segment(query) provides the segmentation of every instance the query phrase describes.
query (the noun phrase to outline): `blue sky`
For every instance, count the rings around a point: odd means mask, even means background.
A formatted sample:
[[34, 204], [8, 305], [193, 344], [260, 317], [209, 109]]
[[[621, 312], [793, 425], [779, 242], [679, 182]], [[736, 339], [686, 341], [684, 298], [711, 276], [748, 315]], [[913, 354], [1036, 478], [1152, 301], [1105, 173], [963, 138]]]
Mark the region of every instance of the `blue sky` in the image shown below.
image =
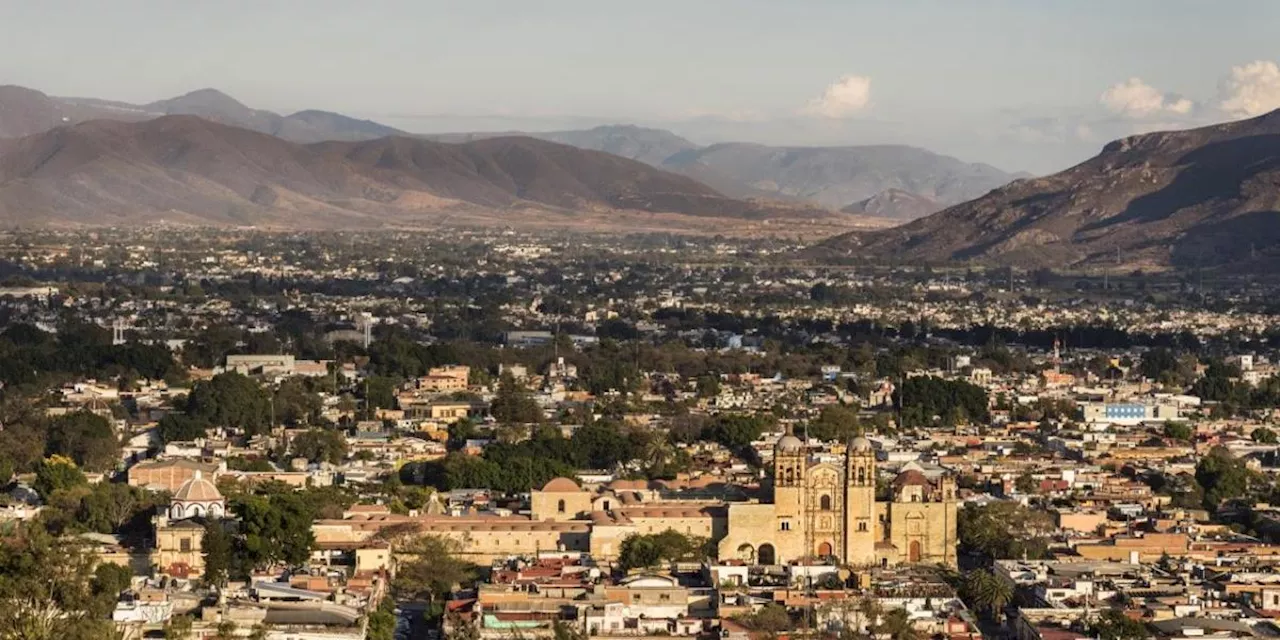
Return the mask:
[[144, 102], [214, 86], [253, 106], [282, 111], [319, 107], [372, 118], [415, 131], [564, 128], [611, 122], [632, 122], [669, 128], [701, 142], [735, 139], [781, 144], [909, 143], [1006, 168], [1044, 172], [1084, 159], [1113, 137], [1156, 128], [1183, 127], [1250, 115], [1280, 106], [1280, 3], [1267, 0], [678, 0], [439, 0], [292, 1], [0, 0], [0, 82], [29, 86], [51, 93]]

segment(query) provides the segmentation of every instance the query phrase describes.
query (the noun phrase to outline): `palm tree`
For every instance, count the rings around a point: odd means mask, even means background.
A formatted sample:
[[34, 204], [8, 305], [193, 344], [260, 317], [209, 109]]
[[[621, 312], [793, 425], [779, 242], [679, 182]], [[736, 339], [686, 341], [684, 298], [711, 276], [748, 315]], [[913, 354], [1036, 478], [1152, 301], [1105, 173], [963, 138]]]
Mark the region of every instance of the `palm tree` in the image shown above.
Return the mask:
[[961, 590], [964, 597], [974, 609], [985, 611], [997, 621], [1000, 621], [1004, 607], [1012, 601], [1013, 595], [1013, 588], [1011, 583], [989, 571], [980, 569], [976, 569], [967, 573], [962, 577]]
[[874, 631], [877, 636], [883, 636], [891, 640], [919, 640], [919, 635], [912, 622], [909, 613], [904, 608], [894, 608], [882, 617], [880, 623], [875, 626]]

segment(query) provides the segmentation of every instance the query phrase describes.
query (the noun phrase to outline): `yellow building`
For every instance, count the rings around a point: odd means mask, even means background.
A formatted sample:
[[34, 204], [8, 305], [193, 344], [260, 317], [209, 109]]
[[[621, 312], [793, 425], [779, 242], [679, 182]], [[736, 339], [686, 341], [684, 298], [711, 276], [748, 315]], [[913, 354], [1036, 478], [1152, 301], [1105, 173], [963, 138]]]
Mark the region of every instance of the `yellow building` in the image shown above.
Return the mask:
[[587, 491], [568, 478], [557, 478], [531, 494], [531, 520], [545, 522], [581, 522], [590, 526], [590, 550], [601, 559], [615, 558], [626, 536], [672, 530], [709, 539], [717, 544], [719, 558], [758, 564], [780, 564], [811, 558], [831, 559], [850, 566], [893, 565], [909, 563], [956, 565], [957, 503], [954, 479], [948, 476], [931, 479], [917, 469], [899, 473], [890, 486], [890, 500], [877, 502], [877, 465], [870, 441], [860, 437], [851, 442], [841, 463], [815, 461], [801, 439], [788, 435], [779, 440], [774, 456], [774, 484], [769, 500], [761, 502], [649, 502], [639, 493], [609, 490]]
[[204, 478], [202, 472], [196, 469], [193, 476], [184, 482], [173, 495], [169, 507], [154, 518], [154, 546], [151, 553], [151, 564], [162, 574], [184, 578], [198, 578], [204, 573], [203, 539], [206, 531], [203, 520], [219, 520], [226, 512], [225, 499], [211, 481]]
[[892, 482], [890, 501], [877, 502], [875, 456], [869, 441], [861, 437], [852, 440], [841, 465], [811, 460], [806, 444], [790, 433], [779, 440], [774, 456], [774, 488], [771, 502], [731, 503], [727, 506], [726, 534], [718, 543], [720, 560], [736, 559], [753, 564], [780, 564], [810, 558], [830, 558], [851, 566], [893, 565], [907, 563], [956, 565], [956, 528], [957, 506], [954, 479], [945, 476], [933, 481], [917, 470], [904, 471]]

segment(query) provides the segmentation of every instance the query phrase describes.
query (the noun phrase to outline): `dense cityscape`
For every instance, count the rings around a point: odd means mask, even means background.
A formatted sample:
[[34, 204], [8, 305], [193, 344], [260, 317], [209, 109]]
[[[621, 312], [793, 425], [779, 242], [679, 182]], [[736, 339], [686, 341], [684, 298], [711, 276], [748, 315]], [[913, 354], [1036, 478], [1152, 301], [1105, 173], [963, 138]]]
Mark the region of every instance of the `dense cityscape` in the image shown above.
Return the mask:
[[22, 543], [0, 545], [0, 601], [8, 638], [62, 637], [459, 638], [761, 637], [1102, 639], [1274, 636], [1280, 592], [1268, 558], [1280, 555], [1275, 412], [1280, 404], [1273, 281], [1218, 273], [930, 268], [814, 261], [799, 242], [780, 239], [464, 230], [440, 233], [280, 233], [155, 228], [11, 231], [0, 237], [0, 481], [5, 482], [0, 528]]

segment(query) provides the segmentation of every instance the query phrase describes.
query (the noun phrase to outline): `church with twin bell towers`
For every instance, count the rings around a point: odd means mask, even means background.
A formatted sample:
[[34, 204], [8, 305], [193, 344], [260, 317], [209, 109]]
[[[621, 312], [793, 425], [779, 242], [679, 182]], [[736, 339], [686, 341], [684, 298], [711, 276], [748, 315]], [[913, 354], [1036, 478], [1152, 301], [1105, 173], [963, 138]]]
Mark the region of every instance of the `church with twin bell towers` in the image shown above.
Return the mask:
[[890, 483], [886, 500], [877, 501], [877, 473], [875, 452], [870, 441], [860, 435], [848, 444], [841, 464], [815, 458], [804, 441], [790, 433], [782, 437], [775, 447], [772, 498], [769, 502], [728, 503], [725, 533], [718, 546], [720, 560], [736, 559], [752, 564], [780, 564], [810, 558], [826, 559], [856, 567], [926, 564], [956, 565], [957, 531], [957, 501], [954, 477], [946, 474], [931, 478], [918, 469], [903, 470]]

